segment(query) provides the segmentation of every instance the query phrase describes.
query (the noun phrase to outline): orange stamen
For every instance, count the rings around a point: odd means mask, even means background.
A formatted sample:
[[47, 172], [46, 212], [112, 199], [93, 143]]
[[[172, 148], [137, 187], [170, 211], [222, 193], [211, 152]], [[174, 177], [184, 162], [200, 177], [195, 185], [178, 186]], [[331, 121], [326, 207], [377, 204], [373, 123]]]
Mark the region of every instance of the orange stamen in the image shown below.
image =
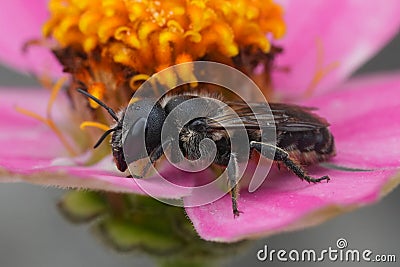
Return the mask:
[[50, 118], [51, 116], [51, 111], [54, 103], [59, 92], [62, 88], [62, 87], [65, 83], [67, 81], [67, 77], [63, 76], [65, 77], [59, 78], [53, 87], [52, 86], [50, 98], [48, 102], [47, 108], [46, 110], [47, 118]]
[[80, 124], [80, 129], [82, 130], [87, 127], [92, 127], [100, 129], [105, 131], [109, 130], [109, 126], [106, 125], [102, 123], [91, 121], [85, 121]]
[[49, 119], [47, 119], [33, 112], [20, 107], [15, 107], [15, 110], [20, 113], [27, 116], [35, 119], [43, 123], [49, 127], [55, 134], [71, 156], [77, 156], [78, 153], [75, 150], [70, 144], [68, 140], [65, 137], [62, 132], [56, 125], [53, 120]]
[[36, 113], [20, 107], [15, 107], [16, 111], [24, 115], [35, 119], [43, 123], [49, 127], [55, 134], [66, 149], [71, 156], [75, 156], [78, 154], [70, 143], [64, 135], [62, 131], [60, 130], [51, 117], [51, 110], [59, 91], [62, 87], [66, 80], [66, 76], [58, 80], [52, 88], [51, 91], [50, 99], [49, 99], [46, 111], [46, 118]]
[[[187, 82], [187, 81], [191, 81], [190, 86], [193, 88], [197, 86], [198, 85], [196, 76], [194, 74], [193, 65], [191, 64], [187, 64], [184, 68], [182, 67], [178, 68], [178, 74], [181, 80]], [[178, 64], [192, 62], [193, 60], [189, 54], [183, 53], [179, 55], [178, 55], [176, 60], [176, 64]]]
[[150, 78], [150, 76], [146, 74], [138, 74], [136, 75], [135, 75], [131, 78], [129, 83], [130, 87], [130, 88], [135, 89], [138, 87], [135, 84], [139, 81], [145, 81]]
[[316, 40], [317, 53], [316, 62], [316, 69], [313, 77], [304, 93], [305, 98], [306, 97], [310, 97], [314, 92], [317, 87], [322, 80], [340, 66], [340, 62], [336, 61], [330, 63], [324, 66], [324, 49], [322, 40], [318, 37]]
[[[103, 99], [106, 89], [104, 84], [100, 82], [96, 82], [92, 84], [91, 84], [88, 89], [88, 93], [101, 100], [102, 99]], [[100, 105], [91, 99], [89, 99], [90, 106], [95, 109], [99, 107], [99, 106]]]

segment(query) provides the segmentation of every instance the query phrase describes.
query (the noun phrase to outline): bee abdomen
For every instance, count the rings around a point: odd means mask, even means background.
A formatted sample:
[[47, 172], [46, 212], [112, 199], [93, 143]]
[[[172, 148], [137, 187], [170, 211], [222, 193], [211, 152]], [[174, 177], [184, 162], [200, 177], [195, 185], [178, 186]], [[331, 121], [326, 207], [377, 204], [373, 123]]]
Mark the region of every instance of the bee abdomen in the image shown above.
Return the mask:
[[278, 141], [277, 146], [285, 150], [294, 158], [302, 164], [312, 164], [317, 162], [324, 161], [335, 155], [335, 150], [334, 139], [332, 135], [327, 128], [322, 128], [310, 131], [288, 132], [283, 132], [278, 135]]
[[321, 128], [321, 133], [322, 137], [320, 142], [318, 142], [315, 146], [315, 150], [320, 154], [334, 156], [335, 154], [335, 147], [334, 140], [333, 136], [327, 128], [323, 128], [322, 130]]

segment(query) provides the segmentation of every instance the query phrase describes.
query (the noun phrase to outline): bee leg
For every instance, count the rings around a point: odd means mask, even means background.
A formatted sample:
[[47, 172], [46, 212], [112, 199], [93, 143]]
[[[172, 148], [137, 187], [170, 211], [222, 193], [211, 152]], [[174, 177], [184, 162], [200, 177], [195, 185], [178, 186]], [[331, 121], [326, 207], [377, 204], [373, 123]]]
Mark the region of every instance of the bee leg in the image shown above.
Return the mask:
[[314, 178], [310, 177], [300, 165], [290, 158], [288, 153], [282, 149], [271, 144], [264, 143], [254, 141], [250, 142], [250, 147], [255, 149], [259, 152], [265, 157], [276, 161], [281, 162], [291, 171], [302, 180], [304, 180], [310, 183], [317, 183], [325, 180], [329, 181], [331, 179], [327, 176], [323, 176], [319, 178]]
[[[140, 179], [144, 177], [145, 177], [151, 166], [152, 165], [164, 154], [163, 145], [160, 145], [150, 153], [149, 160], [146, 164], [146, 165], [143, 169], [142, 173], [140, 176], [136, 175], [133, 175], [134, 178]], [[166, 142], [164, 146], [170, 144], [170, 142]]]
[[151, 166], [152, 165], [162, 156], [164, 152], [162, 147], [160, 144], [150, 155], [150, 159], [146, 164], [146, 166], [144, 166], [142, 173], [140, 176], [136, 176], [134, 177], [140, 179], [144, 177], [145, 177]]
[[230, 160], [227, 167], [228, 182], [229, 184], [230, 192], [232, 203], [232, 207], [234, 218], [236, 218], [241, 213], [238, 209], [237, 201], [239, 190], [238, 179], [237, 181], [238, 175], [238, 164], [237, 159], [235, 154], [231, 154], [230, 156]]

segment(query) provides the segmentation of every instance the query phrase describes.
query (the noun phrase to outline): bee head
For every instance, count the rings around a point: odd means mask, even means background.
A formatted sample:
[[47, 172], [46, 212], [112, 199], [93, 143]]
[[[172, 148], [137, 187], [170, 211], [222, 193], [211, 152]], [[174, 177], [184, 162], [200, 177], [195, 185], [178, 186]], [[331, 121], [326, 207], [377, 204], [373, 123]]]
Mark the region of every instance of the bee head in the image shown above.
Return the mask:
[[119, 118], [113, 110], [100, 100], [82, 89], [77, 89], [78, 92], [90, 98], [102, 107], [107, 110], [110, 115], [117, 122], [116, 126], [106, 131], [98, 140], [94, 147], [95, 149], [103, 142], [106, 137], [112, 133], [111, 143], [114, 160], [119, 170], [123, 172], [127, 169], [127, 164], [146, 157], [158, 146], [161, 144], [161, 130], [166, 117], [165, 111], [158, 102], [154, 105], [154, 101], [145, 99], [133, 101], [127, 107]]
[[154, 104], [154, 100], [148, 99], [141, 99], [133, 102], [125, 109], [122, 130], [122, 143], [126, 161], [128, 164], [135, 161], [146, 157], [161, 144], [161, 133], [164, 122], [166, 118], [166, 113], [159, 103]]

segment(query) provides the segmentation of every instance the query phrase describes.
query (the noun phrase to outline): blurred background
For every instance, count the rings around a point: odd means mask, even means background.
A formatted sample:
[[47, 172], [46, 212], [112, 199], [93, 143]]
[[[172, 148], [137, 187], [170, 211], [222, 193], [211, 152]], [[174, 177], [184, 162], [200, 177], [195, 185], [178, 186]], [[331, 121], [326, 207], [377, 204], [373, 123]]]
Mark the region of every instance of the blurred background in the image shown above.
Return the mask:
[[[154, 266], [154, 262], [146, 256], [138, 253], [118, 253], [104, 246], [90, 232], [87, 225], [74, 225], [65, 220], [57, 210], [56, 204], [62, 194], [63, 190], [26, 184], [0, 184], [0, 267], [46, 267], [55, 266], [59, 267], [88, 266], [104, 267], [113, 266]], [[245, 250], [226, 261], [228, 266], [266, 266], [270, 262], [259, 262], [256, 257], [257, 251], [261, 249], [266, 245], [271, 249], [284, 249], [288, 251], [292, 249], [313, 249], [320, 250], [330, 247], [336, 248], [336, 240], [341, 237], [346, 239], [350, 248], [369, 249], [378, 254], [396, 254], [397, 262], [400, 262], [400, 250], [399, 227], [400, 213], [399, 209], [400, 197], [399, 187], [380, 202], [337, 217], [319, 226], [295, 232], [286, 233], [255, 241]], [[391, 43], [358, 71], [355, 75], [381, 71], [400, 70], [400, 33]], [[6, 87], [13, 86], [19, 87], [37, 85], [34, 79], [17, 73], [4, 67], [0, 66], [0, 86]], [[321, 262], [317, 265], [335, 265], [339, 266], [356, 264], [358, 263], [342, 263]], [[399, 263], [381, 263], [387, 266], [397, 266]], [[298, 263], [302, 266], [309, 266], [311, 263]], [[285, 264], [275, 261], [274, 266]]]

